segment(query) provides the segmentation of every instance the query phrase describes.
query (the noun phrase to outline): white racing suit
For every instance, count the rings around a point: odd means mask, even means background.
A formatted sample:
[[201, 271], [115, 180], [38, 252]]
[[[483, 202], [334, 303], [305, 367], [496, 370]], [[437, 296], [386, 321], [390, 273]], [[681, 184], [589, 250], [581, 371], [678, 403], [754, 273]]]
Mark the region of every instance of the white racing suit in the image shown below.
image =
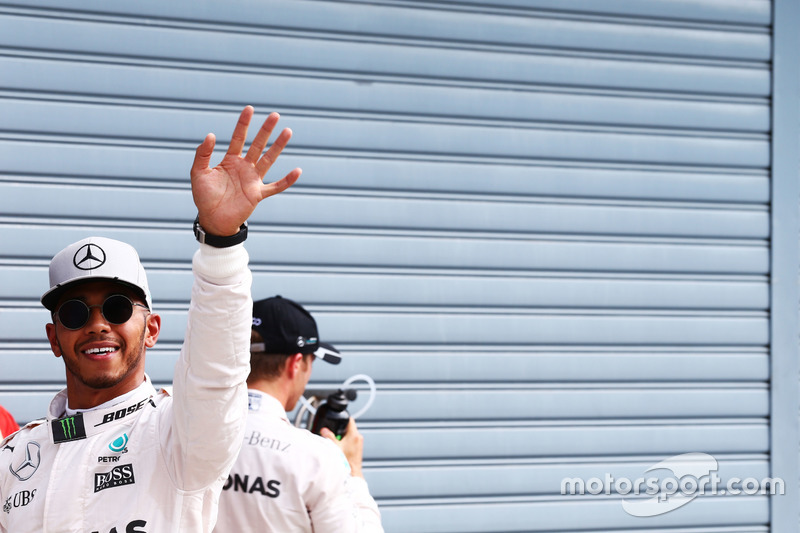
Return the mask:
[[270, 533], [383, 533], [379, 510], [363, 478], [351, 476], [348, 462], [342, 451], [331, 441], [290, 424], [285, 411], [279, 400], [268, 394], [250, 389], [249, 393], [249, 414], [241, 452], [225, 483], [220, 499], [219, 518], [214, 533], [239, 533], [247, 531]]
[[219, 493], [242, 442], [247, 406], [246, 379], [248, 374], [252, 305], [247, 253], [241, 245], [218, 250], [202, 244], [192, 263], [195, 276], [185, 341], [175, 368], [173, 394], [155, 390], [149, 380], [120, 402], [65, 417], [66, 394], [64, 390], [53, 399], [46, 419], [34, 421], [0, 443], [0, 533], [164, 533], [211, 532], [216, 518]]

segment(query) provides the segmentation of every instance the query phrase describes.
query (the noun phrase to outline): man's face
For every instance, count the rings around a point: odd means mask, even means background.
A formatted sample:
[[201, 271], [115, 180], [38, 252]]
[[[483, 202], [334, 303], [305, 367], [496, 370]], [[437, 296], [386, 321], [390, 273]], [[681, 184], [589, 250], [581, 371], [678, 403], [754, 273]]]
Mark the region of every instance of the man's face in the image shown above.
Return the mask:
[[84, 408], [96, 406], [139, 386], [144, 380], [145, 349], [155, 344], [160, 328], [160, 317], [139, 306], [134, 306], [131, 318], [122, 324], [112, 324], [102, 314], [101, 307], [106, 298], [115, 294], [123, 294], [135, 303], [145, 303], [134, 291], [122, 285], [109, 281], [95, 281], [81, 284], [65, 291], [55, 309], [68, 300], [77, 299], [90, 306], [89, 318], [85, 325], [75, 330], [68, 329], [56, 318], [46, 328], [51, 347], [56, 357], [62, 357], [65, 362], [69, 402], [71, 408]]
[[303, 391], [304, 392], [307, 385], [310, 380], [312, 370], [312, 366], [315, 359], [315, 355], [310, 355], [303, 358], [302, 363], [303, 367], [302, 376], [302, 388], [301, 395]]
[[308, 383], [309, 382], [312, 370], [312, 365], [315, 358], [312, 354], [301, 358], [298, 364], [299, 366], [298, 371], [295, 375], [293, 392], [286, 407], [288, 412], [295, 408], [300, 396], [302, 396]]

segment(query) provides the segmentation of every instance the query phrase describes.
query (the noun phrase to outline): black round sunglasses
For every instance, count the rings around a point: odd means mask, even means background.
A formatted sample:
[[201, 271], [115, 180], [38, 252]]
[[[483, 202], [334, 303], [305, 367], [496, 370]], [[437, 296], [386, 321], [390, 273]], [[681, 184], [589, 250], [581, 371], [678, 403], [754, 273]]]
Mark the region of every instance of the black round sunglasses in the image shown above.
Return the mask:
[[121, 294], [115, 294], [107, 297], [101, 305], [94, 305], [90, 306], [81, 300], [75, 299], [69, 300], [63, 303], [54, 314], [65, 328], [72, 330], [76, 330], [82, 328], [88, 321], [90, 316], [91, 308], [100, 307], [103, 316], [110, 324], [119, 325], [125, 323], [130, 319], [133, 313], [133, 307], [137, 306], [148, 309], [146, 305], [133, 302], [126, 296]]

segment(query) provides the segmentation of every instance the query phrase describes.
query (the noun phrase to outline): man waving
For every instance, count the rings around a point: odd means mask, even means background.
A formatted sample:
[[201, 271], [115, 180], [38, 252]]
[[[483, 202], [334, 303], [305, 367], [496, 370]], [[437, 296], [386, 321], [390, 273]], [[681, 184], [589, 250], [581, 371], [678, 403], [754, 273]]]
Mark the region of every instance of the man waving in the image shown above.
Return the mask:
[[156, 390], [145, 373], [145, 352], [157, 343], [162, 319], [154, 311], [146, 276], [136, 251], [128, 244], [102, 237], [89, 237], [70, 245], [54, 256], [50, 265], [50, 289], [43, 294], [42, 303], [53, 315], [45, 330], [54, 355], [64, 361], [67, 387], [52, 400], [46, 418], [34, 421], [0, 443], [0, 532], [35, 532], [210, 532], [215, 524], [219, 492], [241, 444], [247, 408], [246, 380], [249, 368], [251, 299], [248, 255], [242, 244], [247, 234], [246, 221], [261, 200], [291, 187], [301, 173], [297, 168], [275, 183], [264, 184], [263, 178], [292, 135], [285, 129], [265, 153], [267, 142], [280, 117], [275, 112], [266, 119], [246, 154], [242, 154], [253, 109], [248, 106], [241, 112], [228, 151], [219, 165], [208, 168], [216, 139], [210, 133], [197, 149], [191, 172], [192, 194], [199, 213], [193, 228], [200, 245], [193, 259], [194, 280], [185, 339], [174, 373], [174, 391]]

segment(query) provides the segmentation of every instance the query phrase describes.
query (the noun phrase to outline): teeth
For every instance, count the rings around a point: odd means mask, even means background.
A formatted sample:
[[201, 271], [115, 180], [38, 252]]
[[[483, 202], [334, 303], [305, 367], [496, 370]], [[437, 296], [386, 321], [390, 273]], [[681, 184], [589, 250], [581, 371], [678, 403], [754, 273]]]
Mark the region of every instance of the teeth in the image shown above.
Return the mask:
[[102, 348], [95, 348], [89, 349], [84, 352], [87, 354], [101, 354], [110, 353], [116, 351], [116, 348], [109, 347], [106, 347]]

